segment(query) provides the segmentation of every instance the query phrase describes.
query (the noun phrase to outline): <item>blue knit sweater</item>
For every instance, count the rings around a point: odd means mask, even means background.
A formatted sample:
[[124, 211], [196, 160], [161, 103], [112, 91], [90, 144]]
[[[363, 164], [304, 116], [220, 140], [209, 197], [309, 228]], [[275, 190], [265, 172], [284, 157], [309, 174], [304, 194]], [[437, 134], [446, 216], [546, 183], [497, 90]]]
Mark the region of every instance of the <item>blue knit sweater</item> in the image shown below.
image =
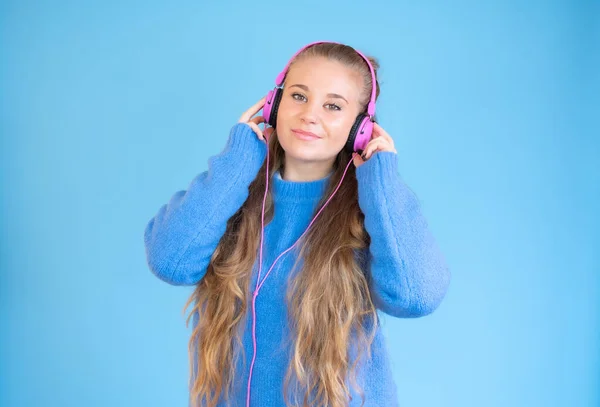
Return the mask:
[[[359, 205], [365, 216], [365, 227], [371, 238], [365, 269], [374, 303], [379, 310], [389, 315], [401, 318], [421, 317], [431, 313], [439, 306], [447, 291], [451, 277], [450, 271], [421, 211], [418, 199], [403, 181], [398, 173], [397, 156], [394, 152], [380, 151], [356, 169]], [[248, 189], [266, 158], [266, 144], [259, 140], [247, 124], [238, 123], [232, 127], [226, 146], [221, 153], [210, 158], [208, 168], [193, 179], [188, 189], [176, 192], [147, 224], [144, 234], [147, 261], [150, 269], [158, 278], [172, 285], [196, 285], [205, 274], [211, 256], [225, 231], [228, 219], [238, 210], [248, 197]], [[251, 406], [261, 407], [284, 406], [282, 386], [291, 351], [281, 345], [289, 333], [284, 299], [287, 274], [294, 262], [292, 250], [281, 257], [261, 288], [256, 301], [256, 330], [257, 352], [251, 383]], [[275, 208], [274, 219], [265, 227], [261, 281], [279, 254], [296, 242], [313, 218], [317, 204], [324, 193], [331, 174], [321, 179], [308, 182], [285, 181], [277, 172], [271, 182]], [[392, 377], [385, 340], [378, 325], [370, 362], [359, 367], [359, 382], [365, 394], [365, 406], [397, 406], [397, 389]], [[246, 363], [237, 369], [236, 387], [230, 406], [245, 407], [250, 363], [253, 355], [251, 303], [243, 339]], [[259, 259], [257, 255], [250, 286], [255, 288]], [[351, 407], [360, 405], [361, 399], [352, 389]], [[193, 319], [194, 328], [198, 322], [196, 313]]]

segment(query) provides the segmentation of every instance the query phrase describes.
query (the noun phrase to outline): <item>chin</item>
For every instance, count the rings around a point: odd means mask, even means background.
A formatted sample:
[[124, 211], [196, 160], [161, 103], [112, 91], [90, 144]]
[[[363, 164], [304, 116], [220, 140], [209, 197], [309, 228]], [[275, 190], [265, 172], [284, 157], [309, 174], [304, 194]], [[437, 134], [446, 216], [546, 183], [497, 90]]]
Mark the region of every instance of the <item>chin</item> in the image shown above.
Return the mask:
[[324, 139], [313, 141], [315, 142], [306, 142], [297, 138], [295, 134], [291, 130], [286, 127], [283, 131], [278, 131], [278, 138], [281, 145], [287, 155], [298, 160], [311, 161], [318, 161], [324, 159], [326, 155], [326, 151], [328, 148], [324, 143]]
[[297, 160], [308, 161], [314, 161], [318, 160], [314, 152], [309, 150], [305, 148], [299, 148], [295, 146], [289, 148], [284, 148], [285, 153], [286, 157], [291, 157]]

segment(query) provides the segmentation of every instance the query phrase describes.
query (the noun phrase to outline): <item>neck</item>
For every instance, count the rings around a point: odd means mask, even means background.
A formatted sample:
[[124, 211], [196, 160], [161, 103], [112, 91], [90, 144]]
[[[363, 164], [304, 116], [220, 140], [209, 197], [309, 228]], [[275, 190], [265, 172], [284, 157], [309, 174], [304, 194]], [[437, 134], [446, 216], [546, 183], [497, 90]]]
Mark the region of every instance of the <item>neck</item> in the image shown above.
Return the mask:
[[310, 162], [293, 160], [286, 156], [285, 165], [280, 171], [282, 179], [286, 181], [301, 182], [308, 182], [322, 179], [329, 175], [333, 169], [333, 165], [334, 159], [326, 161], [312, 161]]

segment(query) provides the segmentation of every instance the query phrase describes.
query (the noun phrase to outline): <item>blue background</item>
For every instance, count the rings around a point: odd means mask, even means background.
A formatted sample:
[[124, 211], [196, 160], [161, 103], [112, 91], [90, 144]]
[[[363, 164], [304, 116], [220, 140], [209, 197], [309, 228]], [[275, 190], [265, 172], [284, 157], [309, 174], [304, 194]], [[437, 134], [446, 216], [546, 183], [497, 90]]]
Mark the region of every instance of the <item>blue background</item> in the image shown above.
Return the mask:
[[382, 316], [402, 407], [600, 406], [600, 171], [599, 167], [600, 11], [599, 1], [455, 1], [287, 2], [55, 2], [5, 1], [0, 5], [1, 269], [0, 406], [187, 406], [187, 330], [182, 310], [192, 288], [170, 286], [153, 277], [146, 264], [142, 230], [164, 202], [206, 168], [208, 158], [222, 151], [230, 129], [240, 115], [273, 88], [275, 77], [299, 47], [319, 39], [344, 42], [380, 59], [381, 94], [377, 111], [380, 123], [394, 139], [403, 176], [422, 201], [424, 213], [450, 264], [453, 278], [447, 297], [435, 314], [411, 321]]

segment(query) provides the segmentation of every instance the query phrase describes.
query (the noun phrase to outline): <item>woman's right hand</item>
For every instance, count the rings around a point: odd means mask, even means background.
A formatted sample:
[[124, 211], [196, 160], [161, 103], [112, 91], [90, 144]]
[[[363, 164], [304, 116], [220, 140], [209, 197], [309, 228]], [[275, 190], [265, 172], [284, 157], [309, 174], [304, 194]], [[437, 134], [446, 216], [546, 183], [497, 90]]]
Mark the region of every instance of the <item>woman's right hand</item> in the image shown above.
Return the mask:
[[238, 122], [239, 123], [245, 123], [249, 125], [254, 131], [258, 138], [266, 142], [267, 140], [274, 130], [272, 127], [267, 127], [263, 135], [263, 131], [257, 126], [261, 123], [265, 123], [266, 128], [267, 124], [263, 116], [252, 117], [262, 109], [264, 105], [266, 100], [266, 96], [265, 96], [245, 112], [243, 113]]

